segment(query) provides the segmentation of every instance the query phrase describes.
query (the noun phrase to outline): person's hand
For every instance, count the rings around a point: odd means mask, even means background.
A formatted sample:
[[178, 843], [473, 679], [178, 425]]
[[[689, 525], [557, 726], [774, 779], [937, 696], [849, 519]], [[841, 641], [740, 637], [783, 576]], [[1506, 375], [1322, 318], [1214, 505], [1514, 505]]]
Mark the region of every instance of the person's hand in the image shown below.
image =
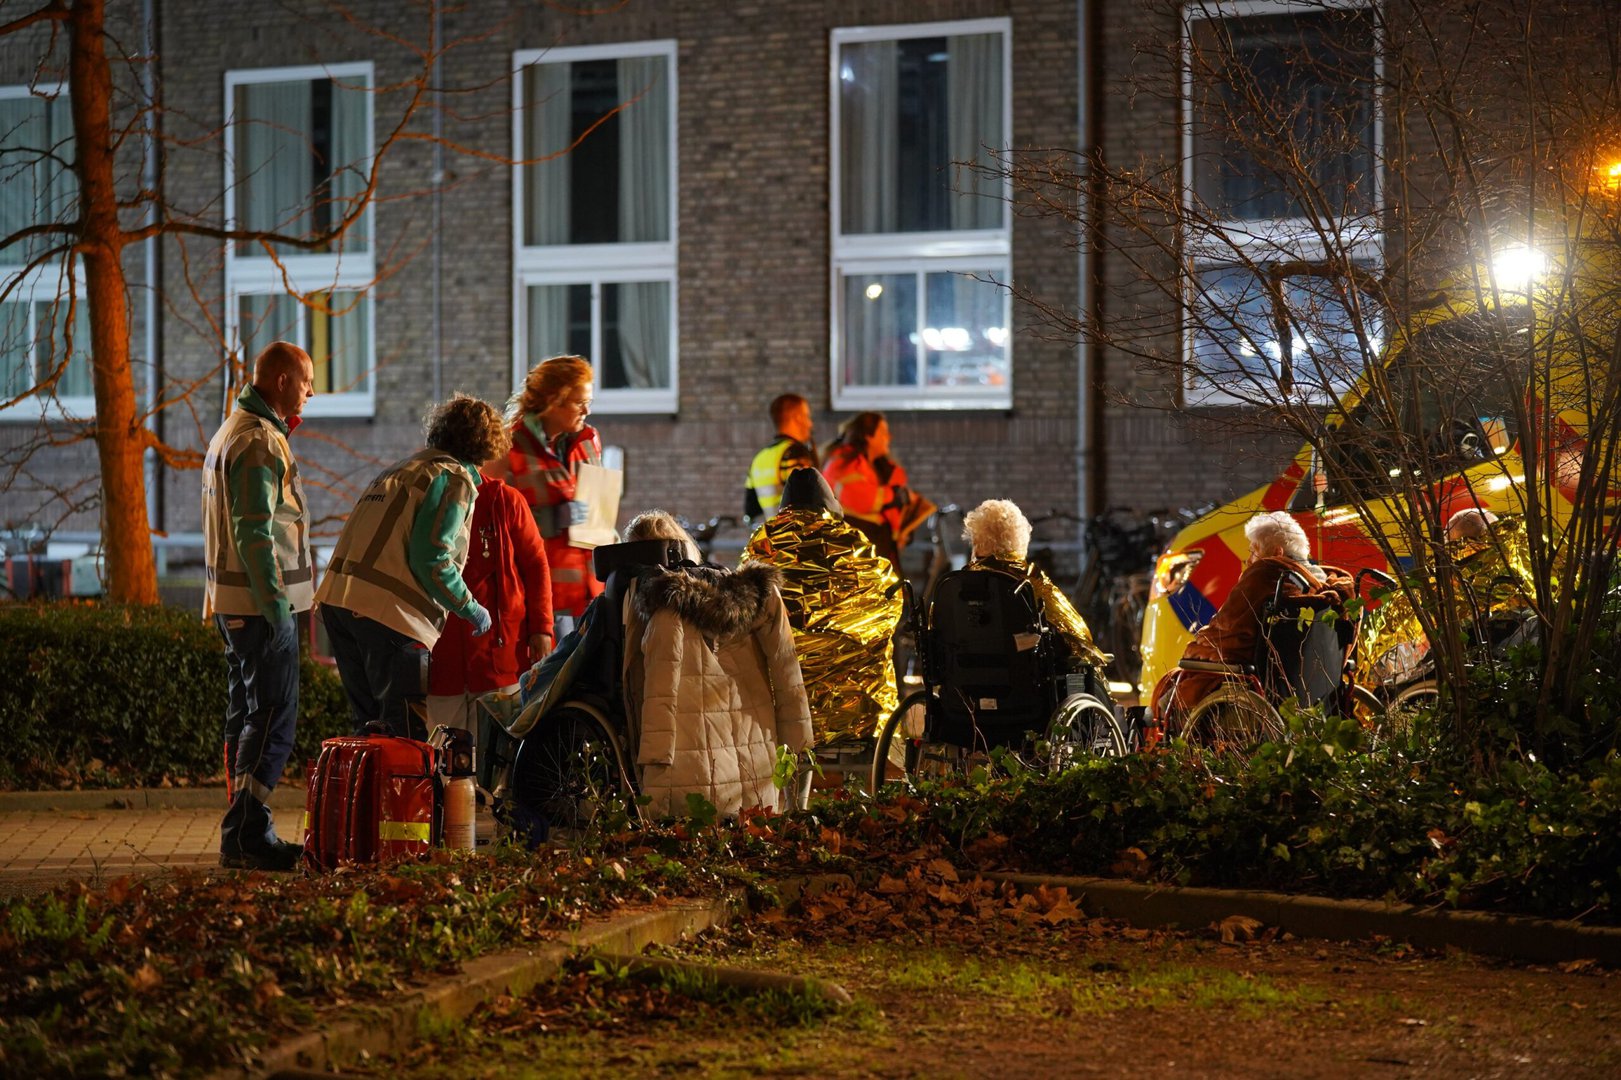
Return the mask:
[[267, 619], [270, 630], [270, 650], [277, 652], [296, 652], [298, 647], [296, 621], [289, 611]]
[[484, 606], [475, 601], [468, 619], [474, 627], [472, 637], [480, 637], [489, 632], [492, 626], [492, 619], [490, 614]]
[[549, 655], [553, 647], [553, 635], [536, 633], [530, 636], [528, 640], [528, 646], [531, 659], [537, 661]]
[[570, 527], [584, 524], [589, 515], [589, 504], [580, 500], [571, 500], [559, 506], [559, 524], [563, 527]]

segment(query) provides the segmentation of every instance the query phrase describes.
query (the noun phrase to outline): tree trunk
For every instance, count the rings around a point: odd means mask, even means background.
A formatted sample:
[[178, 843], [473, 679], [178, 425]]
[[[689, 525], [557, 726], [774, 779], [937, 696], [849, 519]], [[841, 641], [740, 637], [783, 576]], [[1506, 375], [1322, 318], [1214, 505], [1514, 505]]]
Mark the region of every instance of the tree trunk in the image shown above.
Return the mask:
[[131, 357], [127, 284], [121, 259], [125, 240], [118, 216], [111, 117], [112, 81], [104, 40], [105, 0], [74, 0], [71, 11], [70, 100], [75, 134], [80, 224], [76, 253], [85, 268], [95, 406], [95, 436], [101, 472], [102, 535], [110, 598], [116, 602], [158, 604], [156, 573], [145, 495], [143, 456], [146, 440], [137, 412]]

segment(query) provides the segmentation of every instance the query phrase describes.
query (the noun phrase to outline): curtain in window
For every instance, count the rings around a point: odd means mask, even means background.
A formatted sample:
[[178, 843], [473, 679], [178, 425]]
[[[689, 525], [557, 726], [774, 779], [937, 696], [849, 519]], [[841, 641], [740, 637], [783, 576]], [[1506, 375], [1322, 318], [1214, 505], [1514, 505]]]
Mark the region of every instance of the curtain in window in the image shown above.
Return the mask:
[[621, 242], [657, 242], [669, 240], [669, 89], [664, 56], [620, 59], [617, 70], [619, 101], [629, 103], [618, 115], [620, 135], [619, 175], [620, 189], [619, 220]]
[[[308, 81], [287, 82], [243, 85], [237, 88], [236, 131], [236, 214], [239, 227], [251, 230], [305, 234], [311, 227], [309, 204], [314, 183], [310, 140], [311, 86]], [[263, 251], [258, 242], [243, 242], [239, 246], [240, 253], [250, 255]]]
[[950, 224], [953, 229], [998, 229], [1003, 222], [1002, 185], [996, 177], [958, 163], [972, 163], [983, 168], [997, 165], [992, 152], [1003, 147], [1002, 40], [1000, 34], [957, 35], [947, 38], [947, 100], [949, 149], [955, 193], [950, 201]]
[[334, 314], [330, 331], [331, 382], [333, 392], [362, 392], [366, 389], [369, 328], [369, 298], [356, 291], [336, 291], [331, 294], [330, 307]]
[[569, 352], [569, 292], [571, 285], [548, 285], [544, 286], [532, 286], [527, 289], [527, 362], [532, 366], [549, 357]]
[[[48, 128], [43, 101], [30, 97], [0, 99], [0, 239], [43, 220], [46, 168], [42, 155], [48, 146]], [[5, 251], [4, 260], [8, 263], [25, 263], [38, 246], [38, 241], [32, 241], [18, 249]]]
[[[331, 130], [333, 222], [353, 211], [364, 195], [369, 167], [368, 96], [370, 91], [354, 79], [333, 81]], [[342, 250], [361, 253], [368, 249], [367, 220], [363, 215], [343, 237]]]
[[571, 65], [566, 63], [532, 64], [524, 71], [523, 154], [527, 160], [555, 154], [560, 156], [523, 167], [524, 206], [524, 244], [531, 245], [567, 244], [569, 240], [571, 205], [567, 151], [571, 129]]
[[669, 324], [670, 288], [668, 282], [637, 282], [606, 286], [617, 291], [619, 359], [623, 371], [625, 388], [660, 388], [669, 386], [670, 331]]
[[[243, 364], [250, 367], [255, 357], [265, 347], [276, 340], [301, 341], [298, 331], [298, 302], [286, 294], [250, 294], [239, 297], [238, 337], [241, 343], [241, 359]], [[323, 391], [328, 388], [317, 385], [317, 391]]]
[[29, 358], [30, 333], [28, 304], [14, 302], [0, 303], [0, 386], [1, 402], [26, 395], [34, 389], [35, 381]]
[[840, 190], [842, 230], [849, 234], [892, 232], [898, 228], [898, 170], [895, 158], [898, 141], [898, 52], [894, 41], [843, 46], [840, 70]]

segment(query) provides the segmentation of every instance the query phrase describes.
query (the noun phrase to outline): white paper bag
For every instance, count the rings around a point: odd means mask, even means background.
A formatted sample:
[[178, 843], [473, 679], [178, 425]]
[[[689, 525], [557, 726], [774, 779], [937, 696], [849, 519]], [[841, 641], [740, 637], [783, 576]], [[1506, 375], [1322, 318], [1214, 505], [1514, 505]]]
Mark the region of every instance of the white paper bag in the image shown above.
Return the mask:
[[575, 500], [585, 502], [588, 508], [587, 518], [582, 524], [571, 526], [568, 532], [570, 546], [588, 549], [617, 542], [616, 524], [623, 483], [623, 471], [581, 462], [576, 467], [576, 483]]

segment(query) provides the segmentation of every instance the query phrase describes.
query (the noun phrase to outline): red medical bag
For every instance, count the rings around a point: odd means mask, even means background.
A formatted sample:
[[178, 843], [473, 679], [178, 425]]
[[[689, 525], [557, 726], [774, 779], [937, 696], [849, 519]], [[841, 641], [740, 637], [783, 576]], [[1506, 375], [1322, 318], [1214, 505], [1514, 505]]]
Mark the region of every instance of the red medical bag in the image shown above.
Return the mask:
[[436, 748], [425, 742], [387, 735], [335, 737], [323, 742], [320, 754], [308, 780], [305, 820], [305, 863], [312, 870], [327, 870], [345, 862], [366, 863], [423, 853], [442, 841], [443, 809]]

